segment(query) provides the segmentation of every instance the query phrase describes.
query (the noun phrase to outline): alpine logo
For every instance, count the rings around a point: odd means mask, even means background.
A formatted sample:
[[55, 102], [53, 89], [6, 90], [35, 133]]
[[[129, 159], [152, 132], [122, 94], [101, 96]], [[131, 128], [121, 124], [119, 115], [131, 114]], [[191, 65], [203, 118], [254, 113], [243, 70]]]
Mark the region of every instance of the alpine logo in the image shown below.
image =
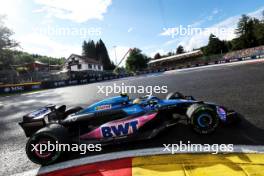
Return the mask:
[[120, 124], [109, 126], [107, 126], [101, 127], [101, 130], [103, 137], [111, 137], [127, 135], [133, 133], [135, 133], [137, 131], [138, 127], [137, 124], [138, 126], [138, 121], [136, 120], [137, 121], [132, 121]]

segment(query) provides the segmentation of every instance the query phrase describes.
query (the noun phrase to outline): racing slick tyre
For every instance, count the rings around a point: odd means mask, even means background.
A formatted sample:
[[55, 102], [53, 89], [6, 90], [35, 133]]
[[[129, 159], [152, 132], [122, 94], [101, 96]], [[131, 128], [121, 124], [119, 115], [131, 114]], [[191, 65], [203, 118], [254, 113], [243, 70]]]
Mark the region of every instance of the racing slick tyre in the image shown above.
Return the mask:
[[217, 114], [215, 109], [207, 105], [203, 104], [193, 104], [188, 108], [187, 113], [186, 113], [189, 118], [189, 123], [192, 129], [196, 132], [200, 134], [209, 134], [215, 131], [215, 130], [219, 125], [219, 118]]
[[68, 134], [68, 132], [66, 128], [59, 124], [51, 124], [39, 130], [33, 135], [31, 136], [26, 145], [26, 153], [29, 159], [33, 162], [37, 164], [43, 165], [47, 165], [53, 163], [58, 160], [61, 156], [62, 155], [62, 151], [58, 150], [57, 149], [58, 144], [67, 144]]

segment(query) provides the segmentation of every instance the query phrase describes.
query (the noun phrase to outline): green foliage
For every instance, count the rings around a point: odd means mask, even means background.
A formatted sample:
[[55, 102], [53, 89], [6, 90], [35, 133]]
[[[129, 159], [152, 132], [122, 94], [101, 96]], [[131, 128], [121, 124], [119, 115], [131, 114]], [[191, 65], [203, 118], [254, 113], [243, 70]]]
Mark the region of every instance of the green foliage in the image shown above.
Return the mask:
[[97, 60], [101, 62], [102, 63], [105, 70], [113, 70], [115, 67], [114, 63], [110, 61], [110, 57], [109, 57], [107, 49], [103, 41], [100, 39], [96, 44], [96, 50], [97, 56]]
[[104, 70], [113, 70], [115, 67], [114, 63], [110, 61], [110, 60], [107, 49], [103, 41], [100, 38], [100, 40], [96, 42], [96, 45], [93, 40], [89, 40], [88, 42], [84, 41], [82, 46], [83, 56], [94, 59], [98, 61], [103, 64]]
[[126, 61], [126, 69], [133, 72], [142, 70], [146, 68], [147, 66], [147, 62], [148, 64], [149, 59], [146, 55], [142, 54], [140, 49], [136, 48], [132, 50], [129, 55]]
[[117, 74], [126, 74], [127, 72], [125, 68], [123, 67], [117, 67], [114, 69], [114, 73]]
[[14, 50], [10, 50], [4, 49], [6, 50], [2, 50], [0, 56], [0, 69], [10, 69], [12, 66], [17, 65], [17, 66], [19, 65], [23, 67], [25, 64], [29, 64], [34, 62], [37, 61], [47, 64], [54, 65], [61, 65], [64, 63], [65, 59], [66, 58], [56, 58], [38, 55], [36, 54], [30, 54], [26, 52], [23, 52]]
[[179, 45], [176, 50], [176, 54], [180, 54], [184, 53], [184, 49], [182, 45]]
[[222, 41], [214, 35], [212, 33], [209, 37], [209, 40], [208, 45], [202, 48], [201, 48], [204, 54], [206, 55], [217, 54], [224, 53], [228, 51], [228, 47], [227, 42], [223, 41]]
[[0, 16], [0, 69], [10, 69], [10, 63], [11, 65], [14, 61], [14, 58], [10, 49], [15, 47], [18, 46], [18, 43], [11, 39], [10, 38], [13, 34], [13, 33], [10, 29], [5, 26], [4, 25], [3, 21], [4, 17], [2, 16]]
[[88, 42], [84, 41], [82, 47], [82, 51], [83, 51], [82, 55], [88, 57], [88, 58], [92, 58], [97, 59], [97, 53], [95, 44], [93, 40], [89, 40]]
[[237, 40], [234, 40], [234, 45], [233, 49], [235, 50], [238, 49], [254, 47], [258, 45], [258, 43], [255, 30], [256, 25], [260, 24], [259, 23], [259, 20], [254, 18], [251, 18], [243, 14], [238, 23], [236, 31], [236, 35], [238, 36]]
[[10, 29], [5, 26], [4, 25], [3, 21], [4, 17], [2, 16], [0, 16], [0, 53], [1, 51], [1, 50], [6, 49], [10, 49], [15, 47], [18, 46], [18, 43], [15, 41], [9, 38], [13, 35], [13, 33]]
[[160, 59], [161, 57], [160, 53], [156, 53], [154, 57], [154, 59]]
[[257, 44], [259, 45], [263, 45], [264, 43], [264, 20], [261, 22], [256, 24], [254, 28], [254, 35], [256, 36]]
[[171, 56], [175, 54], [173, 52], [169, 52], [168, 51], [167, 56]]
[[216, 54], [225, 53], [225, 52], [255, 47], [260, 45], [264, 45], [264, 10], [263, 12], [263, 19], [261, 20], [244, 15], [241, 17], [237, 25], [235, 32], [237, 36], [237, 37], [230, 41], [222, 41], [212, 34], [210, 35], [208, 45], [203, 47], [201, 47], [201, 49], [205, 55], [209, 55]]
[[10, 65], [13, 64], [15, 59], [14, 60], [13, 52], [10, 50], [0, 50], [0, 70], [7, 69], [11, 69]]
[[33, 54], [34, 55], [30, 55], [34, 58], [35, 61], [40, 61], [40, 62], [52, 65], [60, 65], [64, 64], [65, 60], [65, 58], [56, 58], [52, 57], [44, 56]]
[[47, 64], [56, 65], [60, 65], [64, 62], [64, 58], [59, 59], [51, 57], [44, 56], [31, 54], [28, 53], [15, 50], [10, 50], [18, 46], [18, 43], [10, 38], [11, 37], [13, 33], [11, 30], [4, 26], [3, 19], [2, 15], [1, 17], [0, 15], [0, 69], [11, 69], [13, 64], [14, 65], [21, 65], [23, 68], [23, 65], [27, 64], [32, 63], [35, 61], [39, 61]]

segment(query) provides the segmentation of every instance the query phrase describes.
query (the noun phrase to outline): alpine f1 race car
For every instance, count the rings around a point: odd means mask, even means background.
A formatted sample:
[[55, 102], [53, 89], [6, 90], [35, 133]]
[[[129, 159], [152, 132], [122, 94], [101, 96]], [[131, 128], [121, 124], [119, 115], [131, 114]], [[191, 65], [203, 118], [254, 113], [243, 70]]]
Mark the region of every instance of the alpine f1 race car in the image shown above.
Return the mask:
[[77, 107], [66, 109], [65, 105], [58, 107], [54, 105], [50, 105], [43, 107], [28, 114], [23, 117], [23, 121], [19, 123], [26, 135], [29, 139], [26, 146], [26, 153], [30, 160], [38, 164], [46, 165], [54, 162], [58, 160], [63, 152], [59, 151], [47, 151], [43, 153], [32, 149], [40, 144], [46, 144], [47, 142], [64, 144], [69, 143], [101, 144], [104, 145], [153, 138], [163, 130], [183, 121], [187, 122], [193, 131], [200, 134], [208, 134], [214, 132], [220, 124], [232, 124], [239, 121], [239, 114], [220, 105], [195, 100], [192, 96], [185, 96], [177, 92], [169, 94], [166, 99], [160, 99], [154, 96], [147, 96], [134, 99], [130, 99], [128, 95], [124, 94], [97, 102], [85, 108]]

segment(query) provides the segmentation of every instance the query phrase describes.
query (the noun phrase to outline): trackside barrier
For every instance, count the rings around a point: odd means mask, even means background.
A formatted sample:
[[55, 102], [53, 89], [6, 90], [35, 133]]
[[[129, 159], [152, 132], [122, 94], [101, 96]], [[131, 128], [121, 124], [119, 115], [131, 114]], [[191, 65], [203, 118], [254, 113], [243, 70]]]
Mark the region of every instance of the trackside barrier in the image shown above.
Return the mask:
[[116, 76], [111, 76], [95, 77], [79, 79], [64, 80], [54, 81], [50, 81], [36, 82], [30, 83], [14, 84], [0, 85], [0, 94], [9, 94], [14, 93], [25, 92], [43, 89], [48, 89], [61, 87], [68, 86], [85, 84], [103, 81], [104, 80], [108, 80], [121, 78], [126, 77], [131, 75], [118, 75]]
[[0, 85], [0, 94], [6, 94], [18, 92], [30, 91], [34, 90], [38, 90], [42, 88], [42, 83], [40, 82], [32, 82], [34, 83], [30, 83], [16, 84]]
[[[182, 69], [189, 68], [200, 67], [208, 65], [212, 65], [228, 63], [243, 61], [247, 60], [251, 60], [264, 58], [264, 55], [256, 55], [258, 56], [245, 57], [239, 58], [227, 59], [221, 60], [210, 62], [198, 63], [191, 65], [186, 65], [184, 66], [182, 65], [175, 68], [174, 67], [170, 69], [165, 70], [167, 69], [161, 68], [163, 69], [157, 69], [149, 71], [149, 73], [154, 73], [167, 71], [167, 70]], [[138, 72], [137, 75], [143, 74], [143, 72]]]
[[[16, 84], [0, 85], [0, 94], [6, 94], [22, 92], [38, 90], [43, 89], [57, 88], [60, 87], [76, 85], [86, 84], [98, 82], [106, 80], [110, 80], [122, 78], [126, 77], [135, 76], [132, 74], [128, 74], [124, 75], [116, 75], [97, 77], [93, 77], [81, 79], [74, 79], [68, 80], [52, 81], [36, 82], [30, 83]], [[240, 58], [229, 59], [221, 60], [213, 62], [209, 62], [199, 63], [191, 65], [180, 66], [178, 67], [164, 68], [151, 70], [139, 71], [134, 74], [136, 75], [140, 75], [154, 73], [164, 72], [168, 70], [180, 69], [189, 68], [200, 67], [208, 65], [212, 65], [228, 63], [235, 62], [250, 60], [259, 59], [264, 58], [264, 55], [258, 55], [256, 56], [255, 56]]]

